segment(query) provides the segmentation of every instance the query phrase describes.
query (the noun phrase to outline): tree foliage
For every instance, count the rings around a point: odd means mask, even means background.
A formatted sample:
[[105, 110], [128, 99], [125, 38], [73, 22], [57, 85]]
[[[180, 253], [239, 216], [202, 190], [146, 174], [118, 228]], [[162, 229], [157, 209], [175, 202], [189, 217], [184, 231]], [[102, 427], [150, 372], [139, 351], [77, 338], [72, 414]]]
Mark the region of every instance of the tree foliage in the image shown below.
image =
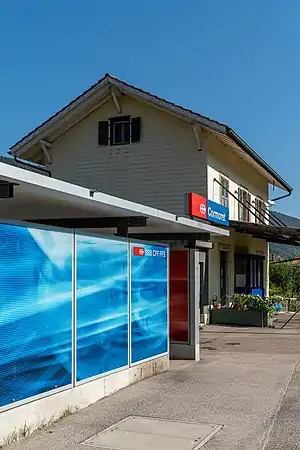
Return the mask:
[[298, 267], [294, 266], [290, 263], [286, 262], [287, 263], [282, 263], [270, 264], [269, 281], [270, 279], [270, 290], [272, 294], [276, 294], [281, 295], [287, 297], [292, 297], [300, 295], [300, 272]]

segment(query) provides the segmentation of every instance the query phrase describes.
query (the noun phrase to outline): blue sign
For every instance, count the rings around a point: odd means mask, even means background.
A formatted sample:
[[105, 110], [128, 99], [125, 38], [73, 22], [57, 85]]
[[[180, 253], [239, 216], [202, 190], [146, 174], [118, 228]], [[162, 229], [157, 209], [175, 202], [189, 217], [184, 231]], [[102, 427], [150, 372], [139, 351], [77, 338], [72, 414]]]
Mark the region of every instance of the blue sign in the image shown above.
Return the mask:
[[0, 224], [0, 389], [0, 407], [51, 391], [52, 389], [70, 386], [72, 381], [72, 233], [62, 232], [4, 224]]
[[167, 246], [161, 246], [137, 243], [133, 242], [131, 245], [131, 351], [131, 362], [136, 363], [141, 361], [168, 352], [168, 250]]
[[207, 218], [208, 220], [219, 224], [225, 226], [229, 226], [229, 208], [228, 208], [210, 200], [208, 200], [207, 203]]
[[76, 380], [80, 381], [128, 366], [128, 334], [129, 330], [128, 321], [128, 242], [111, 238], [95, 237], [77, 234], [76, 238], [77, 272], [76, 284], [77, 288], [76, 337], [76, 348], [77, 356], [76, 365], [77, 369]]

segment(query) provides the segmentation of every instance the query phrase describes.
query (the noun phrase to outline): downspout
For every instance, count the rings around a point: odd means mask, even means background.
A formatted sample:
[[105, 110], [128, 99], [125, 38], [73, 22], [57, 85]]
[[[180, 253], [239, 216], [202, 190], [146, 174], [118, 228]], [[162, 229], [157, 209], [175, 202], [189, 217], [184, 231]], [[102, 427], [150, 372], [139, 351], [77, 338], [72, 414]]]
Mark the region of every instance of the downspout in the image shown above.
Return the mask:
[[292, 190], [291, 189], [288, 193], [278, 197], [277, 197], [269, 200], [273, 201], [277, 201], [288, 197], [292, 194]]
[[14, 161], [19, 164], [27, 167], [33, 169], [39, 170], [39, 171], [47, 173], [49, 177], [52, 177], [51, 172], [43, 167], [40, 167], [36, 165], [29, 163], [19, 159], [17, 156], [14, 156]]

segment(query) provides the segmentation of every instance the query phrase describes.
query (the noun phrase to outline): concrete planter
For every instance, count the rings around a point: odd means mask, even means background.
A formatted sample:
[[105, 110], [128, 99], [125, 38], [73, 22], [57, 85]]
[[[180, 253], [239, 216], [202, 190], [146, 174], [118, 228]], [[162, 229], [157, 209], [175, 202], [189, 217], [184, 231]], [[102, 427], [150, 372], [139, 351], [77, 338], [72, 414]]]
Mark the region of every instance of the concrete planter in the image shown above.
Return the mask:
[[247, 311], [237, 310], [229, 308], [225, 308], [217, 310], [210, 310], [210, 323], [214, 324], [227, 325], [250, 326], [263, 327], [267, 327], [269, 323], [268, 318], [268, 313], [260, 311]]

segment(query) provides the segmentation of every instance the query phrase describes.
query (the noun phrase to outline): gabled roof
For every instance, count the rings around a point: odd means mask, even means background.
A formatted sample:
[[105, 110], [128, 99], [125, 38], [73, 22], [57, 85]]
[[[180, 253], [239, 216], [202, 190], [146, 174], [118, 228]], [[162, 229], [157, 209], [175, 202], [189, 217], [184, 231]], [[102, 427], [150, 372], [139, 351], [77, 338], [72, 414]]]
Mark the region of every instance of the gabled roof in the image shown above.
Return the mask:
[[32, 153], [37, 150], [37, 146], [41, 139], [46, 139], [51, 142], [69, 128], [82, 119], [89, 113], [99, 107], [112, 96], [112, 90], [117, 90], [171, 114], [211, 132], [222, 141], [241, 154], [239, 155], [252, 165], [256, 163], [256, 167], [268, 180], [272, 184], [289, 192], [293, 191], [291, 186], [249, 146], [228, 126], [184, 107], [164, 99], [127, 83], [107, 73], [105, 76], [64, 107], [17, 142], [10, 148], [11, 152], [14, 156], [20, 156], [24, 159], [32, 160]]

